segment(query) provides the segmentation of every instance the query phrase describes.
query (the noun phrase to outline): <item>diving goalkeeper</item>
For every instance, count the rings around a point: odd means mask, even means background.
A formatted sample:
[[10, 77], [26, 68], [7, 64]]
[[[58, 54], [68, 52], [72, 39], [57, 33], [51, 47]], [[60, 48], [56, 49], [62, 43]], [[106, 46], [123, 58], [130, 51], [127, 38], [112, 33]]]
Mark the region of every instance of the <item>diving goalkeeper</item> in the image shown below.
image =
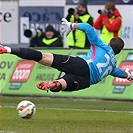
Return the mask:
[[116, 67], [116, 62], [115, 55], [119, 54], [123, 48], [124, 47], [124, 43], [122, 39], [118, 37], [112, 38], [110, 41], [109, 46], [108, 46], [101, 41], [101, 40], [97, 35], [93, 27], [90, 25], [86, 23], [79, 23], [77, 24], [68, 22], [64, 17], [62, 20], [62, 32], [66, 34], [68, 34], [70, 31], [78, 29], [85, 32], [86, 33], [88, 38], [92, 45], [90, 51], [87, 56], [81, 57], [75, 57], [67, 55], [62, 55], [50, 53], [42, 53], [39, 51], [33, 49], [27, 48], [13, 48], [5, 46], [5, 47], [1, 46], [0, 49], [0, 54], [9, 53], [17, 56], [23, 58], [21, 59], [33, 60], [43, 65], [47, 66], [52, 67], [59, 70], [60, 71], [65, 72], [65, 75], [53, 81], [48, 82], [42, 81], [44, 82], [40, 82], [36, 85], [39, 89], [48, 91], [49, 90], [53, 92], [66, 91], [76, 91], [90, 87], [92, 85], [96, 84], [109, 75], [115, 76], [116, 77], [125, 78], [130, 81], [133, 82], [133, 77], [132, 73], [128, 70], [123, 70]]

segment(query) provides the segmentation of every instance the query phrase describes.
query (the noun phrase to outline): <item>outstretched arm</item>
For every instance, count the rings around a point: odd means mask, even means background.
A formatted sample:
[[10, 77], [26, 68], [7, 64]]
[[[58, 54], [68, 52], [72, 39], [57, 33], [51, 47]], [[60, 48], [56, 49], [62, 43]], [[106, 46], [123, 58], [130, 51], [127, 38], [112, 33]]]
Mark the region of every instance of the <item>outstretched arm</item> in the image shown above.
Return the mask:
[[84, 31], [87, 35], [87, 37], [91, 44], [97, 45], [101, 45], [99, 46], [103, 45], [103, 43], [99, 37], [98, 38], [96, 31], [95, 33], [95, 29], [89, 24], [85, 23], [80, 23], [77, 25], [77, 29]]
[[133, 82], [133, 76], [131, 72], [128, 68], [125, 70], [120, 69], [118, 68], [114, 68], [114, 69], [110, 75], [114, 76], [115, 77], [125, 78], [131, 82]]
[[102, 46], [100, 45], [104, 45], [100, 38], [98, 37], [96, 32], [95, 31], [95, 30], [90, 24], [86, 23], [74, 23], [68, 22], [64, 17], [62, 20], [62, 31], [64, 34], [65, 32], [67, 36], [71, 30], [72, 31], [78, 29], [84, 31], [87, 35], [88, 39], [90, 42], [92, 44]]

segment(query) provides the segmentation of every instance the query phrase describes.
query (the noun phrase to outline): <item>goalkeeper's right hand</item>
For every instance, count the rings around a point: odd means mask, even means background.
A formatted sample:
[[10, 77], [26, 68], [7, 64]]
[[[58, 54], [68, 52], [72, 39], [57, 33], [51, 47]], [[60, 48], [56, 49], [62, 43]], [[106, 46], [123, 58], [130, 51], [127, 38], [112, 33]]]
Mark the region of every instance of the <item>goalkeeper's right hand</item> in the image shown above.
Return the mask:
[[62, 33], [65, 33], [67, 36], [71, 31], [75, 30], [74, 25], [74, 23], [69, 22], [64, 18], [62, 18], [61, 29]]
[[128, 81], [133, 82], [133, 75], [129, 69], [128, 67], [125, 71], [126, 72], [128, 76], [127, 75], [127, 80], [130, 80]]

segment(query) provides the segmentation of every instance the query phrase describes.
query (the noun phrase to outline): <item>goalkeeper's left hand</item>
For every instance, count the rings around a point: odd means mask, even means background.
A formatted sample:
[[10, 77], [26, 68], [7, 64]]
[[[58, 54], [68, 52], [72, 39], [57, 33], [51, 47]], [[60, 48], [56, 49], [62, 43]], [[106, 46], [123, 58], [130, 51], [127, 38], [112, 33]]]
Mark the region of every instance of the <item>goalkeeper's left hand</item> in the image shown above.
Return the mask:
[[66, 33], [67, 36], [71, 31], [75, 30], [74, 25], [74, 23], [69, 22], [64, 18], [62, 18], [62, 20], [61, 29], [62, 33]]
[[129, 69], [128, 67], [125, 71], [126, 72], [128, 76], [127, 75], [127, 80], [130, 80], [128, 81], [133, 82], [133, 75]]

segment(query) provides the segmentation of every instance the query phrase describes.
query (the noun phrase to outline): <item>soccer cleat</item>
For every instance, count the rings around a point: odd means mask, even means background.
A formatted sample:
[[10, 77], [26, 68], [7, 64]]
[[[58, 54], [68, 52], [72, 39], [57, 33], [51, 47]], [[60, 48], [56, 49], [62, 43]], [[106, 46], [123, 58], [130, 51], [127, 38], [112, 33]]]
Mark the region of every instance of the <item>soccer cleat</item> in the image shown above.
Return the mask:
[[56, 80], [49, 82], [40, 82], [36, 85], [37, 87], [38, 88], [42, 90], [46, 90], [48, 93], [48, 89], [49, 90], [53, 92], [59, 92], [61, 90], [62, 86], [60, 82]]
[[2, 44], [0, 44], [0, 54], [7, 53], [7, 49], [4, 48]]

